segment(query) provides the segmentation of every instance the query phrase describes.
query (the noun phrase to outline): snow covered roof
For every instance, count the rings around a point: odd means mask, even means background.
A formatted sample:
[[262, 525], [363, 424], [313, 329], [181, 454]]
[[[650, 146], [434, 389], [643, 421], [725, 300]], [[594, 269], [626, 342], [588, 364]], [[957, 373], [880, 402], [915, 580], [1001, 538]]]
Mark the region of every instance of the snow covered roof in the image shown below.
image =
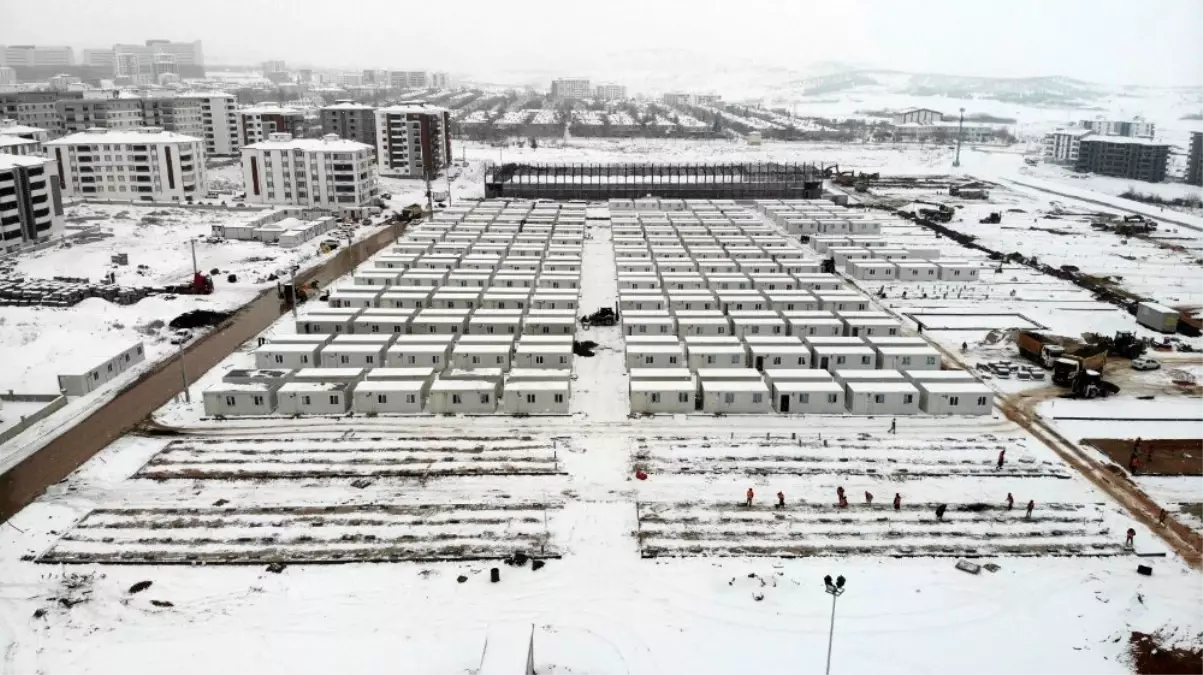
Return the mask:
[[300, 382], [294, 381], [284, 385], [279, 389], [279, 393], [327, 391], [342, 391], [346, 389], [348, 383], [342, 382], [320, 381], [306, 381]]
[[1083, 137], [1094, 133], [1092, 130], [1083, 128], [1068, 128], [1064, 129], [1058, 129], [1051, 133], [1058, 135], [1064, 135], [1076, 137]]
[[356, 103], [349, 100], [340, 100], [333, 104], [321, 107], [322, 110], [375, 110], [375, 107], [364, 104]]
[[838, 383], [832, 380], [812, 379], [797, 379], [791, 380], [787, 379], [783, 380], [778, 380], [774, 381], [774, 388], [779, 392], [799, 392], [814, 393], [843, 392], [843, 387]]
[[696, 391], [696, 386], [691, 377], [690, 379], [649, 379], [631, 380], [629, 389], [633, 392], [689, 391]]
[[1117, 136], [1092, 136], [1092, 137], [1080, 139], [1082, 143], [1092, 143], [1129, 144], [1163, 147], [1168, 148], [1170, 144], [1153, 140], [1149, 138]]
[[8, 170], [17, 167], [33, 167], [40, 166], [49, 162], [45, 158], [21, 155], [16, 155], [0, 153], [0, 170]]
[[767, 385], [762, 380], [746, 379], [708, 378], [702, 377], [702, 388], [706, 391], [714, 391], [737, 392], [741, 391], [767, 393], [768, 389]]
[[846, 385], [849, 393], [893, 393], [916, 394], [919, 393], [915, 386], [906, 382], [848, 382]]
[[312, 152], [364, 152], [373, 150], [371, 146], [357, 141], [342, 139], [333, 134], [329, 134], [320, 139], [298, 138], [290, 138], [286, 140], [268, 140], [244, 146], [243, 150], [300, 150]]
[[569, 387], [569, 380], [524, 380], [507, 382], [504, 388], [508, 391], [568, 391]]
[[430, 392], [443, 391], [493, 391], [496, 387], [496, 383], [486, 380], [474, 380], [464, 379], [460, 380], [448, 379], [441, 379], [434, 382], [431, 386]]
[[398, 379], [394, 380], [374, 380], [362, 382], [357, 385], [355, 389], [355, 393], [368, 393], [394, 391], [419, 391], [424, 388], [426, 384], [424, 379]]
[[236, 111], [239, 114], [277, 114], [303, 116], [305, 111], [294, 108], [287, 108], [274, 104], [266, 104], [255, 106], [250, 106], [245, 108], [241, 108]]
[[915, 386], [930, 394], [980, 394], [993, 396], [994, 392], [991, 388], [981, 382], [965, 380], [965, 381], [942, 382], [924, 381], [915, 381]]
[[377, 113], [394, 114], [438, 114], [448, 112], [447, 109], [431, 105], [421, 102], [415, 102], [390, 106], [377, 109]]
[[46, 129], [18, 124], [15, 120], [4, 119], [0, 119], [0, 135], [11, 135], [48, 133]]
[[84, 144], [109, 143], [124, 144], [203, 143], [202, 139], [164, 130], [159, 127], [143, 127], [138, 129], [126, 130], [113, 130], [102, 128], [91, 128], [85, 131], [72, 134], [47, 142], [46, 146], [68, 146]]

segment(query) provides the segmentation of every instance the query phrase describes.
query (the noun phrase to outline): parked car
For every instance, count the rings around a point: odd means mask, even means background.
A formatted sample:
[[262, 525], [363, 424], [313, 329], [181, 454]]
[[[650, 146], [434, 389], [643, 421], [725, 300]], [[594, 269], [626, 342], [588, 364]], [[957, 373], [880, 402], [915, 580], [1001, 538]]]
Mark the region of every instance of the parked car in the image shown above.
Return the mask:
[[1131, 366], [1133, 370], [1143, 371], [1159, 369], [1161, 365], [1158, 360], [1148, 357], [1140, 357], [1131, 361]]
[[173, 345], [182, 345], [189, 341], [193, 336], [193, 332], [188, 329], [178, 329], [170, 332], [169, 343]]

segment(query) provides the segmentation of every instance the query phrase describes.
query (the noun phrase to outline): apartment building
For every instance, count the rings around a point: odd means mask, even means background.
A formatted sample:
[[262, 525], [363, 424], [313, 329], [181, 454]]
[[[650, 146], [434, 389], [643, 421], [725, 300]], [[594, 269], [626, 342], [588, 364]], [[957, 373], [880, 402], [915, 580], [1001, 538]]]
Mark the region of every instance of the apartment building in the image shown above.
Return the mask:
[[1045, 162], [1073, 166], [1077, 161], [1080, 148], [1080, 142], [1083, 138], [1093, 135], [1092, 130], [1081, 128], [1069, 128], [1065, 129], [1059, 129], [1045, 136], [1044, 141], [1043, 159]]
[[1189, 184], [1199, 186], [1203, 186], [1203, 132], [1192, 131], [1187, 156], [1187, 166], [1185, 176], [1185, 181]]
[[321, 108], [320, 113], [323, 135], [334, 134], [343, 139], [356, 141], [369, 145], [375, 152], [376, 142], [376, 107], [355, 103], [349, 100], [338, 100], [335, 104]]
[[419, 102], [377, 109], [376, 114], [376, 151], [379, 173], [383, 175], [418, 178], [433, 177], [448, 165], [451, 155], [449, 128], [450, 115], [448, 110]]
[[706, 106], [717, 105], [721, 103], [721, 95], [717, 94], [694, 94], [679, 92], [671, 92], [662, 95], [662, 102], [668, 106], [699, 105]]
[[437, 89], [446, 89], [450, 88], [450, 78], [446, 72], [436, 72], [430, 74], [430, 86]]
[[[61, 99], [60, 95], [53, 92], [17, 92], [13, 93], [0, 93], [0, 116], [13, 120], [22, 125], [44, 129], [53, 137], [64, 133], [62, 119], [57, 108], [57, 102]], [[66, 96], [73, 98], [82, 98], [82, 93], [71, 93]]]
[[277, 102], [265, 102], [259, 105], [237, 110], [238, 128], [238, 140], [241, 147], [264, 141], [273, 133], [288, 133], [296, 138], [304, 135], [304, 113], [297, 109], [281, 107]]
[[56, 108], [61, 121], [63, 130], [67, 133], [76, 133], [97, 127], [117, 130], [144, 127], [140, 100], [129, 98], [80, 98], [78, 99], [61, 99], [57, 101]]
[[197, 196], [205, 189], [204, 140], [153, 127], [142, 127], [130, 130], [107, 129], [99, 128], [73, 134], [48, 142], [45, 146], [58, 163], [60, 188], [67, 196], [86, 198], [127, 201], [180, 201]]
[[0, 65], [15, 67], [65, 66], [76, 65], [72, 47], [62, 46], [10, 45], [8, 46], [0, 46]]
[[618, 100], [625, 100], [627, 97], [626, 86], [617, 84], [601, 84], [596, 87], [594, 94], [595, 98], [609, 101]]
[[1092, 136], [1081, 139], [1078, 158], [1074, 165], [1074, 170], [1150, 182], [1165, 181], [1170, 145], [1143, 138], [1116, 136]]
[[[175, 72], [185, 77], [204, 77], [204, 59], [201, 41], [185, 42], [174, 42], [166, 40], [147, 40], [144, 45], [128, 44], [114, 44], [113, 50], [119, 62], [123, 55], [132, 55], [138, 65], [136, 73], [127, 72], [123, 74], [131, 77], [136, 74], [148, 75], [154, 78], [161, 72]], [[169, 65], [173, 70], [161, 70]], [[156, 64], [160, 70], [156, 73]], [[160, 56], [156, 62], [156, 55]]]
[[60, 191], [56, 178], [57, 171], [55, 162], [40, 157], [0, 154], [0, 253], [9, 253], [29, 244], [53, 238], [63, 228], [63, 210]]
[[592, 97], [593, 91], [589, 79], [585, 78], [562, 78], [551, 81], [551, 96], [554, 98], [565, 98], [584, 99]]
[[390, 89], [419, 89], [428, 87], [428, 75], [426, 71], [390, 71], [388, 84]]
[[116, 66], [116, 53], [111, 49], [97, 49], [94, 48], [81, 50], [81, 65], [89, 67], [102, 69], [109, 74], [115, 74]]
[[236, 97], [230, 94], [201, 92], [181, 95], [181, 98], [191, 99], [199, 102], [202, 128], [201, 135], [205, 142], [205, 156], [231, 156], [238, 155], [240, 147]]
[[261, 66], [262, 72], [266, 75], [270, 73], [285, 72], [287, 71], [285, 60], [269, 60], [262, 62]]
[[1139, 121], [1089, 120], [1081, 120], [1080, 126], [1099, 135], [1144, 138], [1153, 138], [1155, 134], [1155, 124]]
[[169, 96], [146, 96], [138, 99], [141, 109], [142, 126], [157, 127], [183, 135], [204, 138], [205, 130], [203, 121], [201, 101], [192, 98]]
[[373, 148], [361, 142], [341, 139], [331, 133], [320, 139], [297, 139], [286, 133], [272, 133], [268, 140], [243, 147], [241, 151], [241, 164], [248, 202], [341, 209], [352, 209], [370, 205], [379, 193]]
[[0, 86], [10, 86], [17, 84], [16, 70], [11, 67], [5, 66], [0, 66]]

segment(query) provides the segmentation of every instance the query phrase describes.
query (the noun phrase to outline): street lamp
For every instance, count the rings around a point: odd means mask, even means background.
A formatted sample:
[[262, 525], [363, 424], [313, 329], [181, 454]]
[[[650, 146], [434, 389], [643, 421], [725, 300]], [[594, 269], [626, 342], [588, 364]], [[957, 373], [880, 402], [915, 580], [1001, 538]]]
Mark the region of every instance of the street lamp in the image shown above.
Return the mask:
[[960, 108], [960, 113], [958, 126], [957, 139], [956, 152], [953, 164], [953, 168], [961, 166], [959, 161], [963, 132], [964, 112], [965, 108]]
[[829, 634], [829, 640], [825, 673], [829, 675], [834, 631], [834, 625], [836, 601], [839, 596], [845, 591], [845, 578], [839, 575], [833, 583], [831, 575], [825, 575], [824, 580], [826, 593], [832, 596], [832, 610]]

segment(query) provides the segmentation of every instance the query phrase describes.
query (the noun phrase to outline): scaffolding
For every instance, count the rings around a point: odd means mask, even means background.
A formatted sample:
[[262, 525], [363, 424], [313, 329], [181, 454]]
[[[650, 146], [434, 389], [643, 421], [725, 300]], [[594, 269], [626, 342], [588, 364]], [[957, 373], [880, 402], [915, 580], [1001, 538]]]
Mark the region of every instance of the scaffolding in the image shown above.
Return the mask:
[[530, 164], [509, 163], [487, 167], [485, 175], [486, 198], [523, 198], [604, 200], [614, 198], [632, 199], [647, 196], [692, 199], [820, 199], [825, 165], [809, 163], [672, 164], [660, 163], [602, 164]]

